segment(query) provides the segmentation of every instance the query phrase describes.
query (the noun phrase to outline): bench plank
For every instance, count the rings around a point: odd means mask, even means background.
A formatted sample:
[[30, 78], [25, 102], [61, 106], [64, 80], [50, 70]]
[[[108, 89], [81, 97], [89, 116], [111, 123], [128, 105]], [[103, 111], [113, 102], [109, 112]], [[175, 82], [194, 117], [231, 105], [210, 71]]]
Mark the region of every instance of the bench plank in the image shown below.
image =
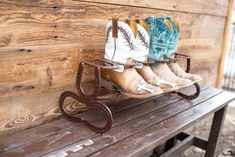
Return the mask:
[[[20, 151], [23, 157], [25, 155], [33, 156], [41, 154], [42, 152], [46, 152], [51, 151], [53, 150], [75, 142], [85, 138], [89, 138], [90, 136], [94, 136], [99, 135], [90, 130], [86, 127], [82, 125], [79, 125], [79, 127], [75, 127], [71, 129], [66, 132], [62, 132], [58, 134], [49, 137], [43, 138], [33, 143], [27, 144], [21, 147], [11, 150], [2, 153], [3, 157], [5, 155], [18, 156]], [[172, 98], [168, 96], [160, 97], [159, 99], [166, 102], [168, 101], [169, 103], [174, 102], [179, 99], [182, 99], [174, 95], [172, 95]], [[103, 116], [101, 115], [97, 118], [96, 119], [94, 115], [90, 115], [90, 119], [92, 119], [92, 122], [97, 123], [103, 123], [104, 121]], [[126, 117], [122, 117], [122, 121], [115, 118], [119, 116], [115, 116], [117, 114], [114, 114], [114, 123], [113, 126], [118, 125], [124, 121], [127, 120]], [[145, 105], [143, 108], [144, 108], [145, 112], [149, 112]], [[131, 117], [135, 117], [137, 115], [130, 115], [129, 117], [131, 120]], [[161, 107], [161, 105], [157, 106], [158, 105], [154, 105], [155, 108]], [[127, 111], [129, 110], [124, 110], [126, 111], [121, 111], [121, 113]], [[21, 152], [22, 148], [25, 152]], [[149, 110], [152, 110], [151, 106]], [[132, 111], [132, 108], [128, 109]], [[164, 105], [166, 104], [162, 104], [162, 106]]]
[[[68, 130], [78, 127], [83, 124], [74, 123], [62, 117], [58, 120], [56, 120], [50, 123], [36, 127], [26, 130], [18, 132], [10, 136], [5, 136], [7, 137], [0, 138], [0, 152], [6, 151], [25, 144], [40, 140], [42, 138], [46, 138], [49, 136], [59, 134]], [[144, 100], [132, 99], [124, 100], [111, 106], [110, 105], [110, 109], [114, 114], [123, 110], [126, 110], [130, 108], [147, 102], [157, 98], [150, 98], [151, 99]], [[92, 110], [79, 114], [86, 119], [91, 120], [95, 118], [101, 118], [103, 115], [102, 111], [98, 110]], [[171, 94], [170, 99], [174, 100], [179, 97], [176, 96], [176, 95], [172, 95]], [[208, 87], [203, 87], [202, 90], [204, 90]], [[165, 95], [163, 95], [156, 97], [161, 97]], [[189, 88], [187, 91], [190, 90]]]
[[[64, 118], [61, 118], [61, 119], [53, 121], [53, 122], [23, 131], [13, 134], [13, 135], [0, 138], [0, 152], [6, 151], [29, 143], [32, 143], [41, 139], [46, 138], [50, 136], [60, 134], [69, 130], [82, 126], [82, 124], [71, 122]], [[125, 100], [119, 103], [113, 105], [109, 107], [113, 114], [123, 111], [136, 106], [147, 102], [157, 98], [150, 98], [152, 99], [145, 100], [141, 100], [133, 99]], [[98, 110], [92, 110], [79, 114], [84, 118], [90, 120], [99, 119], [103, 117], [103, 115], [102, 111]], [[177, 99], [181, 99], [175, 95], [170, 95], [169, 100], [174, 101]], [[158, 96], [160, 97], [164, 96], [163, 94], [162, 96]]]
[[[6, 136], [2, 138], [0, 138], [0, 152], [5, 151], [24, 144], [31, 143], [38, 140], [42, 138], [45, 138], [52, 135], [59, 134], [73, 128], [80, 126], [81, 124], [76, 123], [69, 121], [63, 117], [58, 120], [53, 121], [53, 122], [36, 127], [26, 130], [18, 132], [10, 136]], [[130, 102], [129, 106], [125, 105], [128, 103], [126, 101], [122, 101], [124, 105], [116, 105], [110, 106], [111, 111], [115, 112], [116, 111], [120, 111], [129, 107], [131, 107], [135, 105], [138, 105], [135, 100], [131, 100], [128, 102]], [[82, 113], [81, 112], [82, 117], [84, 114], [84, 118], [91, 119], [91, 116], [88, 115], [96, 115], [97, 117], [101, 116], [101, 113], [93, 110]]]
[[144, 131], [140, 131], [133, 135], [115, 144], [114, 144], [107, 148], [92, 155], [93, 156], [106, 156], [108, 155], [113, 157], [118, 156], [139, 156], [155, 148], [154, 147], [168, 139], [176, 135], [182, 131], [189, 126], [203, 118], [213, 112], [214, 112], [227, 105], [230, 101], [235, 99], [235, 95], [227, 92], [223, 92], [213, 98], [198, 105], [175, 116], [166, 120], [162, 123], [157, 124], [145, 129]]
[[[89, 138], [93, 143], [92, 145], [86, 147], [74, 154], [74, 156], [85, 156], [91, 154], [92, 152], [100, 150], [105, 148], [113, 144], [130, 136], [139, 131], [142, 131], [151, 126], [160, 123], [168, 118], [172, 117], [173, 116], [198, 104], [212, 97], [221, 92], [220, 90], [210, 89], [211, 90], [207, 90], [203, 91], [199, 98], [194, 100], [190, 101], [183, 99], [160, 108], [152, 111], [146, 114], [140, 114], [138, 118], [133, 119], [115, 127], [105, 134]], [[137, 110], [131, 110], [124, 112], [119, 113], [117, 119], [114, 120], [117, 121], [123, 121], [121, 120], [123, 119], [119, 117], [124, 117], [128, 119], [129, 116], [136, 113], [136, 111], [139, 115], [138, 110], [142, 112], [144, 111], [139, 110], [142, 108], [136, 108]], [[56, 153], [60, 153], [67, 149], [69, 149], [69, 145], [67, 148], [62, 148], [62, 150], [58, 150], [54, 152], [53, 152], [49, 155], [59, 155]], [[157, 98], [155, 102], [148, 102], [152, 104], [151, 105], [155, 105], [156, 107], [156, 103], [158, 100]], [[147, 103], [142, 106], [148, 105], [150, 104]]]
[[[138, 104], [145, 103], [146, 103], [146, 100], [142, 101], [134, 99], [129, 101], [129, 105], [128, 103], [127, 105], [128, 101], [124, 101], [124, 103], [115, 105], [112, 108], [113, 112], [119, 112], [125, 110], [127, 110], [125, 116], [121, 116], [122, 118], [123, 119], [119, 119], [120, 115], [115, 117], [115, 113], [114, 116], [114, 126], [135, 117], [136, 115], [140, 114], [139, 112], [143, 112], [142, 114], [146, 113], [154, 109], [156, 110], [157, 109], [164, 105], [171, 103], [180, 99], [177, 95], [173, 94], [171, 95], [163, 96], [155, 100], [153, 100], [153, 102], [158, 101], [160, 101], [157, 106], [155, 103], [148, 105], [148, 103], [141, 106], [141, 105]], [[45, 140], [55, 141], [56, 138], [57, 142], [57, 147], [61, 145], [70, 144], [84, 138], [84, 134], [89, 137], [96, 134], [92, 132], [88, 129], [82, 126], [78, 125], [78, 126], [73, 128], [62, 131], [54, 132], [50, 134], [54, 136], [49, 137], [47, 133], [46, 135], [48, 136], [43, 136], [40, 140], [36, 129], [34, 129], [34, 133], [33, 134], [37, 137], [33, 140], [31, 139], [31, 142], [24, 143], [18, 143], [18, 148], [21, 145], [25, 146], [26, 149], [28, 145], [31, 145], [30, 150], [31, 153], [33, 149], [33, 144], [36, 145], [41, 145], [46, 146], [45, 144]], [[15, 138], [17, 142], [21, 141], [19, 140], [25, 141], [24, 138], [27, 133], [30, 133], [31, 129], [21, 134], [14, 134], [12, 140], [12, 136], [8, 138], [4, 138], [0, 139], [0, 143], [3, 143], [5, 147], [5, 150], [9, 150], [9, 151], [15, 147], [13, 146], [17, 147], [17, 143], [14, 143]], [[88, 115], [95, 120], [100, 116], [99, 114], [95, 114], [95, 111], [90, 111], [83, 114], [90, 113], [86, 115]], [[136, 106], [140, 107], [142, 108], [133, 109], [136, 111], [140, 111], [136, 114], [129, 114], [132, 110], [128, 111], [130, 107], [134, 107]], [[61, 125], [60, 121], [61, 122], [64, 122], [64, 120], [57, 120], [59, 121], [55, 122], [54, 126], [56, 126], [56, 124]], [[68, 139], [68, 143], [59, 143], [59, 141], [64, 142], [63, 140], [64, 138]], [[49, 130], [50, 130], [49, 125], [45, 126], [49, 128], [43, 128]], [[6, 144], [6, 140], [11, 142], [8, 142], [8, 148]], [[57, 138], [61, 136], [61, 141]], [[190, 89], [185, 90], [190, 92], [191, 89]], [[51, 149], [51, 147], [49, 147], [45, 149]], [[103, 121], [103, 118], [98, 121]], [[74, 140], [74, 133], [76, 138]], [[48, 141], [49, 145], [52, 143]], [[203, 90], [207, 88], [205, 87], [204, 86]], [[67, 137], [69, 136], [70, 138]]]

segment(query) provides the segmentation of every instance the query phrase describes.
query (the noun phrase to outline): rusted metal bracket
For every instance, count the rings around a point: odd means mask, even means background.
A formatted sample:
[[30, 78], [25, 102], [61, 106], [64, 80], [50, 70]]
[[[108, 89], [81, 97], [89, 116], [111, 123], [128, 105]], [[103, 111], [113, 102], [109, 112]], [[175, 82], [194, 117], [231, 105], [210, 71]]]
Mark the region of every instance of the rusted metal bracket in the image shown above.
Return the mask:
[[[98, 133], [102, 133], [106, 132], [111, 129], [112, 125], [113, 117], [111, 112], [107, 106], [103, 103], [95, 101], [86, 96], [81, 96], [75, 93], [68, 91], [66, 91], [62, 93], [59, 100], [59, 105], [62, 115], [63, 115], [68, 119], [72, 121], [79, 122], [77, 123], [82, 123], [88, 127], [92, 130]], [[68, 113], [67, 112], [64, 105], [64, 101], [66, 97], [70, 97], [73, 98], [81, 103], [88, 105], [86, 106], [96, 107], [104, 111], [104, 112], [106, 116], [106, 124], [102, 127], [97, 126], [86, 120], [84, 120], [77, 116], [74, 116]]]
[[[113, 118], [112, 114], [108, 106], [105, 104], [99, 101], [98, 96], [100, 95], [101, 87], [101, 83], [102, 79], [101, 74], [101, 69], [114, 69], [118, 68], [116, 65], [116, 63], [105, 60], [96, 60], [97, 64], [84, 61], [80, 62], [76, 78], [76, 85], [77, 93], [72, 92], [70, 91], [66, 91], [62, 93], [59, 99], [59, 107], [61, 111], [62, 115], [63, 115], [68, 119], [75, 122], [82, 123], [92, 130], [98, 133], [104, 133], [110, 130], [112, 126]], [[81, 118], [77, 115], [73, 115], [67, 111], [64, 103], [66, 98], [68, 98], [68, 97], [72, 98], [79, 102], [79, 103], [84, 104], [87, 106], [94, 107], [101, 109], [104, 113], [106, 117], [106, 123], [105, 125], [101, 127], [94, 124], [93, 123]], [[95, 68], [95, 89], [94, 91], [90, 93], [86, 93], [83, 88], [82, 83], [82, 77], [84, 73], [84, 69], [85, 65]], [[184, 98], [190, 100], [197, 98], [200, 93], [200, 87], [198, 83], [195, 83], [196, 90], [195, 94], [190, 95], [186, 95], [182, 93], [178, 92], [174, 92]], [[186, 72], [190, 72], [190, 57], [189, 57], [185, 55], [178, 55], [180, 54], [176, 55], [181, 57], [179, 58], [183, 58], [187, 59], [187, 67]], [[129, 65], [124, 65], [127, 66], [134, 66], [137, 64], [131, 64]]]
[[187, 63], [185, 72], [186, 71], [188, 74], [190, 72], [191, 66], [191, 57], [187, 55], [183, 54], [177, 54], [176, 52], [175, 56], [176, 60], [177, 58], [181, 59], [179, 58], [184, 59], [186, 59]]
[[187, 95], [181, 92], [176, 92], [176, 94], [188, 100], [192, 100], [197, 98], [200, 94], [200, 85], [197, 83], [192, 84], [194, 85], [196, 90], [195, 93], [191, 94], [192, 95]]
[[[93, 63], [87, 62], [84, 61], [80, 62], [76, 78], [76, 88], [78, 93], [75, 93], [70, 91], [66, 91], [61, 94], [59, 101], [59, 107], [61, 111], [62, 115], [64, 115], [69, 120], [77, 122], [82, 123], [88, 127], [92, 130], [98, 133], [102, 133], [106, 132], [111, 129], [113, 120], [113, 117], [111, 112], [107, 105], [98, 101], [97, 100], [97, 96], [99, 95], [101, 87], [101, 69], [113, 69], [117, 68], [111, 63], [106, 62], [108, 61], [98, 60], [99, 62], [103, 62], [107, 63], [112, 66], [108, 66], [98, 65]], [[64, 103], [65, 99], [67, 98], [70, 97], [81, 103], [91, 107], [95, 107], [100, 109], [103, 110], [106, 116], [106, 123], [103, 127], [97, 126], [94, 124], [77, 116], [73, 116], [73, 115], [68, 113], [66, 110]], [[85, 65], [91, 66], [95, 68], [95, 84], [96, 88], [95, 89], [91, 94], [87, 94], [84, 90], [82, 86], [82, 77]]]

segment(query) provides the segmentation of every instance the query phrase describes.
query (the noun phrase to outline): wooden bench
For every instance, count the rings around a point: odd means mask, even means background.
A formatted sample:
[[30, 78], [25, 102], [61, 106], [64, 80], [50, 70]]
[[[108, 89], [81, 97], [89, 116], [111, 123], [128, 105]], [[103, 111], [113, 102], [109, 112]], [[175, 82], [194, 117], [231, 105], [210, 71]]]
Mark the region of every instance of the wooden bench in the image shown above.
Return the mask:
[[[192, 100], [187, 100], [180, 97], [175, 94], [168, 94], [146, 100], [141, 100], [131, 99], [125, 100], [120, 103], [110, 106], [113, 115], [114, 121], [112, 129], [106, 133], [102, 134], [98, 134], [92, 131], [83, 125], [69, 121], [65, 117], [50, 123], [19, 132], [12, 135], [0, 138], [0, 157], [41, 156], [53, 156], [57, 157], [72, 156], [102, 156], [100, 157], [110, 156], [114, 157], [119, 156], [123, 157], [130, 156], [140, 156], [145, 154], [152, 150], [162, 143], [166, 142], [165, 152], [160, 157], [170, 156], [174, 153], [179, 153], [193, 145], [206, 150], [206, 156], [210, 157], [214, 156], [219, 135], [222, 127], [225, 110], [228, 103], [235, 99], [235, 95], [214, 88], [202, 87], [200, 96], [196, 99]], [[208, 140], [193, 136], [183, 132], [186, 128], [215, 112], [210, 134]], [[104, 123], [104, 117], [101, 111], [93, 110], [81, 113], [82, 117], [88, 119], [96, 124], [100, 124]]]

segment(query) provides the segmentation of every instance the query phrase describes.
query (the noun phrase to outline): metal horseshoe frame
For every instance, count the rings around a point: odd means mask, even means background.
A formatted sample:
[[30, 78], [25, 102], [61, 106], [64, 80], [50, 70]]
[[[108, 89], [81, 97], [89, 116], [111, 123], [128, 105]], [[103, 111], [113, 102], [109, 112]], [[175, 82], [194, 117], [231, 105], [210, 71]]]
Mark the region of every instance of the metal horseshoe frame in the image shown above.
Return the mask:
[[[113, 120], [113, 116], [109, 108], [106, 104], [99, 101], [98, 101], [97, 97], [99, 94], [101, 90], [101, 69], [115, 69], [118, 67], [112, 62], [110, 62], [106, 60], [97, 60], [98, 62], [107, 64], [110, 66], [96, 64], [94, 63], [83, 61], [80, 62], [76, 78], [76, 87], [77, 93], [72, 92], [70, 91], [66, 91], [62, 93], [59, 99], [59, 107], [62, 114], [64, 116], [69, 120], [80, 123], [82, 123], [95, 132], [100, 133], [104, 133], [110, 130], [112, 126]], [[72, 114], [67, 112], [66, 108], [64, 103], [66, 98], [68, 98], [68, 97], [72, 98], [81, 103], [87, 105], [85, 106], [95, 107], [100, 109], [105, 112], [104, 113], [106, 117], [106, 121], [105, 125], [101, 127], [94, 124], [86, 120], [81, 118], [77, 115], [76, 116]], [[84, 90], [82, 84], [82, 79], [84, 68], [85, 65], [90, 66], [95, 68], [95, 89], [91, 94], [87, 94]], [[183, 93], [179, 92], [175, 92], [175, 93], [184, 98], [188, 100], [192, 100], [198, 97], [200, 93], [200, 87], [198, 83], [194, 83], [195, 89], [196, 87], [196, 91], [195, 93], [191, 95], [187, 95]], [[187, 71], [187, 74], [190, 70], [191, 64], [191, 59], [190, 57], [186, 55], [176, 54], [176, 59], [186, 59], [187, 63], [186, 73]], [[134, 65], [129, 65], [132, 66]]]
[[[188, 100], [192, 100], [197, 98], [200, 94], [200, 85], [198, 83], [194, 83], [193, 85], [195, 88], [195, 93], [194, 93], [190, 95], [185, 94], [181, 92], [175, 92], [176, 94]], [[191, 57], [187, 55], [181, 54], [177, 54], [175, 55], [176, 59], [186, 59], [187, 63], [185, 72], [186, 71], [188, 73], [190, 72], [191, 66]]]

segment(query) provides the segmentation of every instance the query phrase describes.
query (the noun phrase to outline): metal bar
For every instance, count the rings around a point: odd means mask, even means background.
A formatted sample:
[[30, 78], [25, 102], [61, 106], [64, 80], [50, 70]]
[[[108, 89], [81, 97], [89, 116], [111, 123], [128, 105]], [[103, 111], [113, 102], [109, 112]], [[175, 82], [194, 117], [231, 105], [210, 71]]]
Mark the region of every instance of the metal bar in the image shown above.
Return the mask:
[[206, 150], [205, 157], [214, 157], [215, 155], [217, 145], [219, 136], [222, 129], [222, 126], [224, 121], [224, 117], [226, 112], [226, 108], [227, 106], [221, 109], [216, 112], [215, 113], [213, 119], [213, 120], [211, 128], [208, 142]]

